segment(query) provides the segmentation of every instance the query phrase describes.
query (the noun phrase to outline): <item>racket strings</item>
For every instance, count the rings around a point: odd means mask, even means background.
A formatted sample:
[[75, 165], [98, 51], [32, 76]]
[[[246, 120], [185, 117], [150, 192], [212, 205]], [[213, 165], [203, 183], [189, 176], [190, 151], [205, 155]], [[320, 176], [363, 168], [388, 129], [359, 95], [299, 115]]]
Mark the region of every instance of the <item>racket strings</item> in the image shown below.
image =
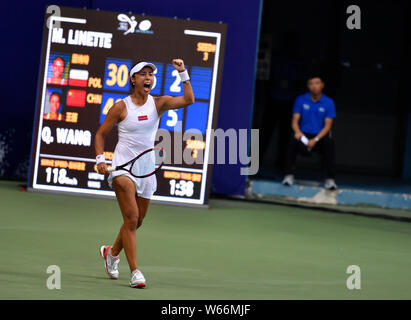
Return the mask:
[[144, 154], [137, 159], [132, 165], [130, 169], [131, 173], [136, 176], [144, 176], [148, 175], [152, 173], [163, 163], [164, 159], [164, 153], [162, 150], [154, 149]]

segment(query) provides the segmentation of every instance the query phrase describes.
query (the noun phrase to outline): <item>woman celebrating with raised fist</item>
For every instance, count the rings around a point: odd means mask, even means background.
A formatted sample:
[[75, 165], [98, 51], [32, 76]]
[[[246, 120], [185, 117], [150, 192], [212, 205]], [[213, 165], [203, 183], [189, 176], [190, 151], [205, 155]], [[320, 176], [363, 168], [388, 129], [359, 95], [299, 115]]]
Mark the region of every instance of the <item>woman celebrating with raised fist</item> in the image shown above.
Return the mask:
[[[182, 59], [173, 59], [172, 64], [179, 73], [184, 89], [184, 96], [175, 97], [164, 95], [165, 96], [154, 97], [149, 94], [154, 82], [155, 65], [147, 62], [140, 62], [133, 67], [130, 72], [130, 79], [133, 91], [128, 97], [117, 102], [110, 108], [104, 121], [99, 128], [95, 136], [95, 148], [97, 164], [97, 169], [100, 174], [108, 174], [108, 168], [105, 162], [104, 153], [104, 140], [115, 124], [118, 124], [118, 142], [115, 149], [112, 161], [112, 167], [128, 162], [144, 151], [153, 147], [160, 117], [166, 110], [182, 108], [194, 103], [194, 96], [187, 71]], [[149, 207], [150, 200], [157, 187], [156, 175], [152, 175], [146, 178], [136, 178], [125, 171], [114, 171], [108, 177], [108, 183], [115, 192], [123, 218], [123, 224], [113, 245], [104, 245], [100, 247], [100, 252], [105, 261], [105, 271], [111, 279], [117, 279], [119, 275], [118, 267], [120, 251], [124, 248], [131, 274], [130, 286], [136, 288], [142, 288], [146, 287], [146, 281], [137, 264], [136, 230], [140, 227]]]

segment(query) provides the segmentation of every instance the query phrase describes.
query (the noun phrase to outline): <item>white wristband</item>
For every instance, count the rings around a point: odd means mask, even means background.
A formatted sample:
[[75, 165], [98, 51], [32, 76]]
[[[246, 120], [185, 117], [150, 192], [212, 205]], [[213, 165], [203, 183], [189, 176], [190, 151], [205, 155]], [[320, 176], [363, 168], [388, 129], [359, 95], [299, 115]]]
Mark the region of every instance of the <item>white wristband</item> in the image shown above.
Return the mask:
[[97, 164], [104, 163], [105, 163], [105, 158], [104, 154], [100, 154], [102, 155], [98, 155], [97, 154], [96, 159]]
[[180, 77], [182, 82], [186, 82], [186, 81], [190, 80], [190, 78], [188, 74], [187, 70], [184, 71], [179, 73]]

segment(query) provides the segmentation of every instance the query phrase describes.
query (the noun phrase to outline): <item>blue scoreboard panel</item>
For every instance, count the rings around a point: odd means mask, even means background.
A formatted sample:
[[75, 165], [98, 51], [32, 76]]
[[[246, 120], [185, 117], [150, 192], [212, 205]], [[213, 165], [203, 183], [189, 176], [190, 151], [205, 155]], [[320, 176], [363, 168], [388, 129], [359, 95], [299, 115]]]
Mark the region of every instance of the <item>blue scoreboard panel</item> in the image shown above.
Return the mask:
[[[190, 76], [196, 102], [185, 108], [165, 112], [160, 119], [156, 143], [166, 147], [167, 161], [157, 173], [157, 188], [153, 201], [200, 205], [207, 204], [211, 177], [210, 152], [212, 132], [216, 124], [226, 32], [226, 24], [180, 19], [62, 7], [59, 14], [46, 17], [44, 31], [30, 169], [29, 190], [59, 192], [115, 197], [114, 191], [108, 186], [107, 177], [96, 172], [94, 145], [95, 134], [113, 104], [131, 93], [129, 74], [132, 67], [141, 60], [156, 64], [155, 82], [150, 94], [154, 96], [166, 95], [177, 96], [183, 95], [183, 87], [177, 72], [171, 64], [173, 58], [182, 58]], [[118, 139], [117, 125], [105, 140], [105, 156], [109, 165]], [[185, 155], [190, 153], [189, 161]]]

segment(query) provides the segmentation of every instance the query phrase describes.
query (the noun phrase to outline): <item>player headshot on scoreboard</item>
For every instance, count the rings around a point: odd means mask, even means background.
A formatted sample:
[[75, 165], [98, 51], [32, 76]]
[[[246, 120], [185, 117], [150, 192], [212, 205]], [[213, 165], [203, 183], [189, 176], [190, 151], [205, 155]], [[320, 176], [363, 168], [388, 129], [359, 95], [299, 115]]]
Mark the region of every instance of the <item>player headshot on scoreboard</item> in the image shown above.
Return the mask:
[[66, 67], [67, 63], [69, 60], [69, 56], [65, 55], [63, 55], [51, 54], [49, 63], [48, 72], [47, 84], [62, 85], [66, 85], [68, 84], [67, 75], [67, 71], [65, 72]]
[[[136, 178], [127, 171], [118, 170], [115, 168], [131, 161], [138, 161], [139, 156], [151, 151], [154, 146], [157, 131], [161, 115], [168, 110], [184, 108], [194, 103], [194, 94], [190, 82], [190, 78], [182, 59], [173, 59], [172, 64], [179, 76], [183, 85], [183, 96], [172, 96], [166, 95], [153, 97], [150, 93], [154, 83], [154, 74], [157, 69], [154, 64], [146, 62], [140, 62], [131, 69], [129, 79], [133, 89], [131, 94], [115, 103], [109, 110], [103, 122], [96, 133], [94, 141], [96, 155], [97, 169], [100, 174], [109, 174], [108, 179], [109, 186], [114, 189], [124, 222], [116, 239], [112, 245], [104, 245], [100, 246], [100, 252], [105, 261], [105, 270], [110, 278], [115, 279], [119, 278], [119, 252], [124, 249], [131, 274], [130, 286], [134, 288], [142, 288], [146, 286], [146, 281], [142, 273], [138, 268], [137, 263], [136, 231], [141, 225], [150, 205], [150, 200], [157, 188], [157, 182], [155, 174]], [[105, 163], [104, 150], [104, 139], [117, 123], [118, 129], [118, 142], [115, 148], [110, 169]], [[141, 167], [144, 168], [144, 162]]]
[[63, 113], [62, 112], [62, 95], [61, 90], [47, 90], [46, 99], [46, 109], [45, 107], [46, 112], [43, 116], [43, 119], [52, 120], [64, 121], [65, 117]]

